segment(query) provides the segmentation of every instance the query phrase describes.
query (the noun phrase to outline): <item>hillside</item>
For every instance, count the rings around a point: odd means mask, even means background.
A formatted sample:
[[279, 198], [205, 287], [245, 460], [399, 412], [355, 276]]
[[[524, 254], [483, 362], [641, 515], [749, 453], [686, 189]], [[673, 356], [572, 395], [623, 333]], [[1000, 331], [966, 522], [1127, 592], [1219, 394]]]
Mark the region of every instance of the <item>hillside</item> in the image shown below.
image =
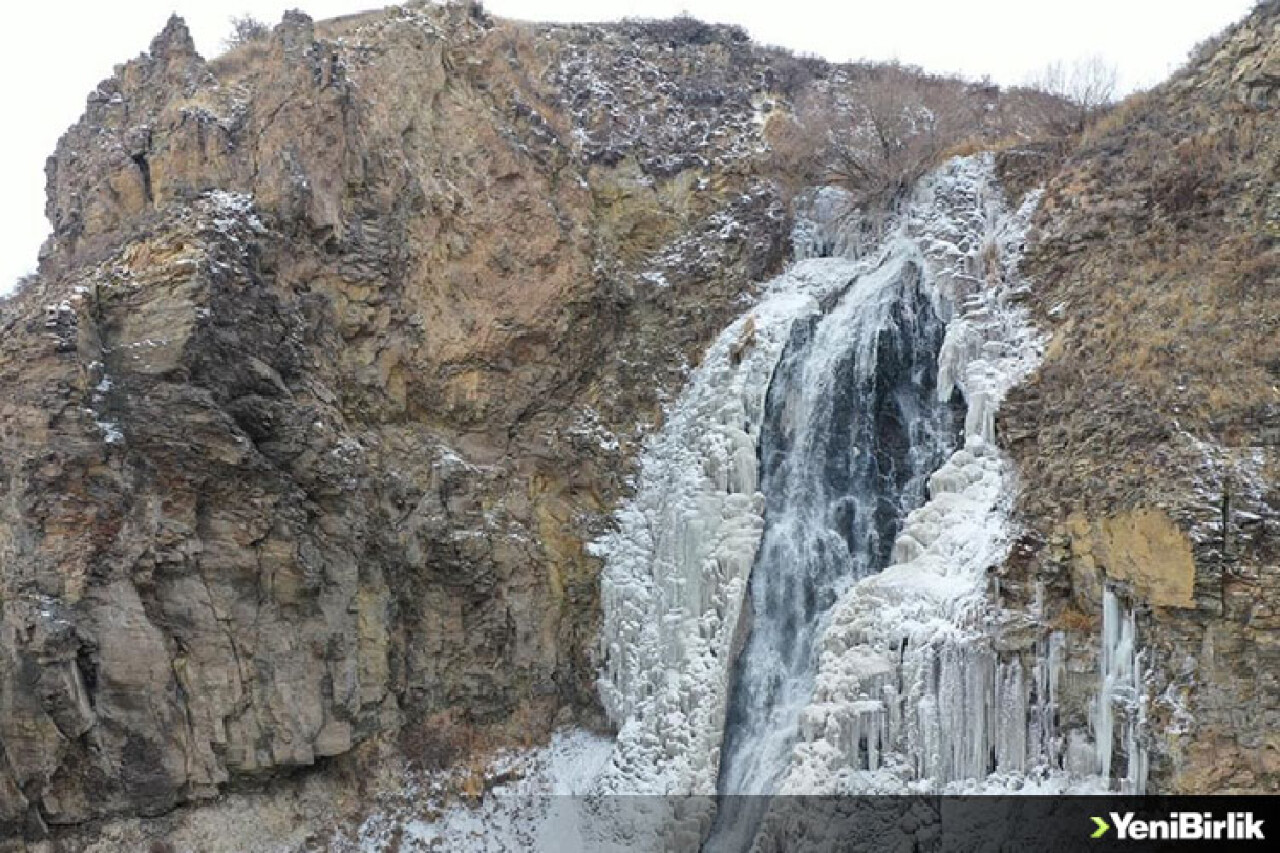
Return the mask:
[[[721, 331], [759, 305], [766, 283], [797, 258], [798, 211], [822, 208], [813, 186], [841, 184], [846, 242], [873, 245], [898, 222], [911, 182], [951, 154], [993, 149], [1011, 209], [1043, 185], [1021, 267], [1029, 286], [1016, 297], [1048, 341], [1040, 369], [1007, 397], [994, 436], [1017, 464], [1019, 538], [1007, 560], [988, 569], [1000, 660], [1033, 663], [1052, 634], [1064, 650], [1060, 718], [1084, 730], [1094, 709], [1105, 595], [1120, 594], [1134, 614], [1147, 668], [1142, 713], [1152, 792], [1280, 791], [1280, 488], [1280, 198], [1277, 194], [1280, 4], [1268, 1], [1161, 87], [1127, 100], [1075, 138], [1044, 142], [1055, 99], [931, 76], [902, 66], [834, 65], [751, 44], [742, 31], [685, 20], [590, 25], [527, 24], [492, 18], [478, 6], [413, 4], [318, 23], [292, 12], [269, 35], [207, 62], [178, 18], [96, 90], [47, 163], [49, 238], [37, 277], [0, 304], [0, 831], [12, 846], [56, 836], [89, 850], [100, 832], [124, 845], [220, 819], [194, 804], [283, 800], [282, 839], [310, 820], [316, 840], [369, 807], [366, 797], [401, 766], [458, 772], [503, 748], [543, 744], [556, 727], [610, 733], [596, 685], [603, 665], [600, 541], [637, 488], [638, 460]], [[338, 787], [333, 816], [306, 798], [313, 785]], [[756, 344], [754, 319], [731, 358], [735, 369]], [[1116, 778], [1137, 759], [1117, 744]]]
[[1131, 99], [1090, 130], [1048, 182], [1028, 271], [1036, 283], [1035, 314], [1053, 338], [1040, 374], [1011, 396], [1003, 434], [1025, 478], [1020, 508], [1032, 527], [1011, 579], [1022, 586], [1013, 598], [1029, 606], [1036, 582], [1044, 585], [1056, 619], [1072, 624], [1097, 610], [1102, 580], [1115, 577], [1129, 584], [1144, 607], [1152, 670], [1150, 714], [1161, 739], [1153, 772], [1169, 790], [1204, 792], [1275, 790], [1280, 781], [1280, 742], [1276, 735], [1279, 659], [1274, 637], [1280, 605], [1279, 494], [1280, 379], [1280, 208], [1274, 184], [1280, 155], [1275, 109], [1280, 87], [1280, 6], [1264, 3], [1166, 83]]

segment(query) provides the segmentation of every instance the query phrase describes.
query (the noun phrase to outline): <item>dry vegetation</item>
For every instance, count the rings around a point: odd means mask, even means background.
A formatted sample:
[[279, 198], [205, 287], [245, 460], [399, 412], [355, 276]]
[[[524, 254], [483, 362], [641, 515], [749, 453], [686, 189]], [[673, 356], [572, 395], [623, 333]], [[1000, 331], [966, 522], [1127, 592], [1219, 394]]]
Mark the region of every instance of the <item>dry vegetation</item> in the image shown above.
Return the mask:
[[210, 68], [221, 81], [236, 81], [261, 66], [269, 50], [269, 30], [260, 36], [251, 39], [237, 40], [233, 37], [224, 40], [225, 51], [210, 61]]
[[848, 188], [863, 206], [874, 208], [890, 207], [920, 175], [950, 156], [988, 150], [1002, 150], [1043, 138], [1049, 132], [1045, 116], [1065, 107], [1057, 97], [1027, 90], [1001, 91], [998, 87], [925, 74], [918, 69], [894, 65], [851, 65], [829, 76], [805, 81], [806, 68], [784, 63], [790, 85], [796, 86], [790, 111], [771, 120], [768, 129], [773, 169], [807, 184], [836, 183]]
[[1118, 71], [1115, 65], [1098, 56], [1091, 56], [1069, 65], [1059, 62], [1050, 63], [1038, 76], [1030, 88], [1054, 96], [1053, 100], [1042, 102], [1047, 108], [1041, 117], [1048, 132], [1060, 136], [1083, 132], [1090, 122], [1113, 103], [1118, 85]]
[[920, 69], [893, 64], [844, 66], [836, 69], [827, 64], [779, 53], [775, 60], [777, 86], [791, 99], [791, 111], [770, 122], [769, 135], [776, 172], [797, 176], [805, 183], [838, 183], [851, 190], [862, 204], [872, 208], [891, 206], [920, 175], [949, 157], [988, 151], [1007, 151], [1023, 146], [1045, 145], [1061, 154], [1073, 146], [1089, 128], [1109, 115], [1116, 82], [1116, 69], [1096, 57], [1070, 67], [1051, 65], [1033, 85], [1008, 89], [923, 73]]
[[1085, 128], [1050, 184], [1040, 215], [1041, 240], [1028, 261], [1037, 285], [1036, 307], [1055, 340], [1036, 384], [1014, 395], [1007, 427], [1015, 434], [1034, 438], [1038, 462], [1028, 468], [1031, 498], [1111, 505], [1153, 500], [1172, 484], [1151, 475], [1189, 447], [1184, 432], [1236, 446], [1263, 441], [1259, 433], [1280, 416], [1277, 382], [1280, 378], [1280, 199], [1274, 191], [1275, 167], [1280, 157], [1272, 110], [1245, 102], [1233, 81], [1230, 52], [1209, 70], [1203, 57], [1167, 85], [1129, 99]]

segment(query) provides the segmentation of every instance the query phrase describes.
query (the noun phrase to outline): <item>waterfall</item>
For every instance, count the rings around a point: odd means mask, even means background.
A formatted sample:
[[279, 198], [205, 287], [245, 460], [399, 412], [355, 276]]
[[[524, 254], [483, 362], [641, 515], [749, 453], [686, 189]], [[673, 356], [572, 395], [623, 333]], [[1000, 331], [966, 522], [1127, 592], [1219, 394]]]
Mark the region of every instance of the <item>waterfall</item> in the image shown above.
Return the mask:
[[750, 581], [751, 635], [738, 660], [725, 739], [719, 787], [723, 793], [768, 793], [787, 764], [799, 714], [810, 698], [814, 674], [813, 650], [826, 613], [849, 583], [885, 568], [906, 512], [923, 503], [926, 478], [944, 461], [956, 438], [951, 407], [936, 393], [937, 361], [945, 330], [924, 287], [924, 263], [913, 243], [903, 240], [890, 250], [883, 265], [857, 279], [826, 314], [796, 324], [771, 382], [761, 440], [761, 487], [765, 495], [765, 529]]
[[[844, 217], [851, 208], [846, 193], [827, 188], [814, 194], [810, 207], [798, 218], [795, 236], [797, 263], [767, 286], [755, 308], [727, 328], [710, 347], [660, 431], [650, 439], [642, 455], [636, 495], [617, 512], [618, 528], [589, 546], [606, 563], [601, 581], [604, 622], [601, 645], [604, 667], [598, 685], [605, 711], [619, 728], [618, 748], [600, 786], [614, 792], [715, 794], [731, 667], [745, 624], [743, 617], [748, 581], [764, 529], [765, 497], [761, 490], [757, 450], [766, 415], [766, 399], [771, 380], [796, 329], [821, 317], [831, 301], [858, 288], [857, 283], [896, 263], [885, 250], [858, 256], [855, 243], [844, 243]], [[838, 244], [854, 257], [829, 257], [822, 254]]]
[[716, 823], [710, 849], [747, 849], [758, 832], [786, 834], [767, 812], [768, 797], [749, 798], [754, 814], [715, 812], [713, 795], [1098, 790], [1112, 774], [1111, 744], [1117, 734], [1129, 758], [1122, 789], [1143, 790], [1141, 671], [1132, 616], [1116, 605], [1104, 621], [1102, 673], [1084, 761], [1079, 732], [1059, 732], [1057, 708], [1064, 636], [1050, 632], [1026, 653], [997, 650], [990, 631], [986, 573], [1009, 553], [1015, 471], [995, 444], [995, 413], [1005, 393], [1037, 365], [1044, 342], [1016, 300], [1027, 288], [1017, 269], [1036, 193], [1014, 210], [1003, 199], [991, 155], [955, 159], [921, 181], [879, 244], [867, 246], [846, 194], [828, 188], [811, 194], [797, 215], [795, 264], [765, 287], [757, 304], [716, 339], [642, 454], [635, 495], [617, 513], [617, 528], [590, 546], [603, 560], [600, 696], [619, 733], [612, 758], [595, 783], [598, 793], [707, 795], [698, 804], [653, 800], [649, 831], [632, 822], [618, 835], [632, 847], [695, 846]]
[[947, 187], [947, 198], [969, 215], [953, 217], [952, 239], [922, 243], [940, 298], [954, 305], [938, 358], [937, 400], [947, 400], [958, 387], [966, 404], [961, 444], [928, 479], [928, 500], [907, 514], [886, 568], [850, 585], [830, 611], [816, 655], [814, 685], [807, 707], [800, 713], [798, 739], [779, 790], [785, 793], [907, 793], [989, 790], [1033, 784], [1069, 785], [1060, 771], [1060, 740], [1054, 724], [1061, 639], [1049, 637], [1032, 662], [998, 652], [988, 630], [987, 569], [1003, 561], [1011, 540], [1009, 519], [1015, 471], [995, 446], [995, 412], [1007, 390], [1027, 375], [1038, 361], [1042, 342], [1014, 297], [1026, 287], [1016, 270], [1034, 197], [1017, 210], [1007, 209], [988, 173], [971, 162], [954, 165], [956, 181]]

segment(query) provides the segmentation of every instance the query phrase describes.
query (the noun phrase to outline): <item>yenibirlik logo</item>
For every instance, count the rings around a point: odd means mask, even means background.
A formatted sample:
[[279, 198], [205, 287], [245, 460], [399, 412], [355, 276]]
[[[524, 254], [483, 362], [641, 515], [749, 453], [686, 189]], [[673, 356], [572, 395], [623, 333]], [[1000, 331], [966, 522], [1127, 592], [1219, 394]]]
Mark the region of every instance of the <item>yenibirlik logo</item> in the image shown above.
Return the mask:
[[[1117, 840], [1266, 840], [1262, 830], [1264, 821], [1256, 818], [1249, 812], [1231, 812], [1223, 819], [1214, 819], [1212, 812], [1172, 812], [1167, 819], [1152, 820], [1136, 818], [1133, 812], [1122, 814], [1110, 811], [1109, 816], [1114, 825]], [[1092, 816], [1096, 828], [1090, 837], [1095, 839], [1104, 837], [1112, 827], [1107, 821], [1100, 817]]]

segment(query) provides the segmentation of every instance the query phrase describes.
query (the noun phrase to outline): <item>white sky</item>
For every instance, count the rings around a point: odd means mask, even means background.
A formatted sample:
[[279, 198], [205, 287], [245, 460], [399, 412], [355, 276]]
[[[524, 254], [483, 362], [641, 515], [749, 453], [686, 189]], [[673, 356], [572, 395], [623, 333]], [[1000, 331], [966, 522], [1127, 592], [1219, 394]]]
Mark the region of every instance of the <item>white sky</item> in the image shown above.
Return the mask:
[[[604, 20], [625, 17], [667, 17], [686, 12], [704, 20], [741, 24], [755, 40], [835, 60], [894, 59], [938, 72], [957, 72], [974, 79], [987, 75], [1000, 84], [1021, 84], [1050, 62], [1100, 54], [1119, 67], [1122, 88], [1129, 91], [1159, 82], [1185, 59], [1192, 46], [1245, 14], [1254, 0], [1077, 0], [1071, 3], [1041, 3], [1030, 0], [792, 0], [764, 3], [741, 0], [487, 0], [484, 8], [500, 16], [537, 20]], [[318, 19], [390, 4], [389, 0], [231, 0], [131, 0], [125, 4], [92, 0], [30, 0], [4, 9], [6, 41], [0, 56], [8, 131], [0, 135], [0, 173], [7, 196], [0, 208], [0, 294], [8, 290], [19, 275], [35, 270], [37, 250], [49, 228], [43, 216], [44, 162], [62, 132], [81, 115], [86, 96], [116, 65], [144, 50], [172, 11], [184, 16], [203, 55], [216, 55], [229, 28], [229, 16], [247, 13], [274, 25], [287, 8], [300, 7]]]

